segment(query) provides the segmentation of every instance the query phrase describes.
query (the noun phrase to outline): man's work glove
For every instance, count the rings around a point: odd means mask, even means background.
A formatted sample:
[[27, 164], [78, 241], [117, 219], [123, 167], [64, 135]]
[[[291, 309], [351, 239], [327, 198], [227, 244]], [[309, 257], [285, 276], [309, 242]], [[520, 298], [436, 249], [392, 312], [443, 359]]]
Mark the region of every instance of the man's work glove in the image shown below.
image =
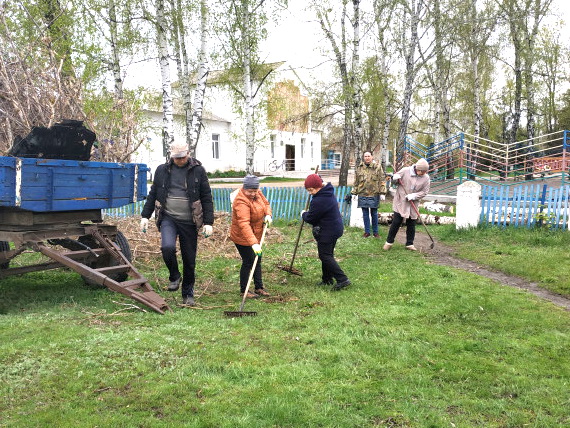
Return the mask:
[[148, 228], [149, 219], [145, 218], [141, 218], [140, 224], [140, 228], [141, 232], [146, 233], [146, 232]]
[[262, 248], [260, 244], [255, 244], [251, 246], [254, 252], [257, 256], [261, 256], [262, 252]]
[[209, 225], [204, 225], [202, 231], [204, 237], [206, 238], [212, 235], [213, 231], [213, 226]]
[[386, 197], [386, 195], [384, 194], [380, 194], [380, 201], [385, 201]]
[[401, 179], [401, 175], [397, 173], [396, 173], [392, 175], [392, 182], [395, 182], [393, 183], [398, 184], [397, 182]]
[[406, 194], [406, 198], [408, 201], [412, 201], [417, 199], [417, 194], [415, 193], [411, 193], [407, 195]]
[[264, 218], [264, 223], [268, 226], [266, 227], [270, 227], [272, 224], [272, 216], [270, 215], [266, 215]]
[[351, 204], [352, 196], [351, 194], [347, 194], [344, 199], [345, 203], [346, 203], [350, 205]]

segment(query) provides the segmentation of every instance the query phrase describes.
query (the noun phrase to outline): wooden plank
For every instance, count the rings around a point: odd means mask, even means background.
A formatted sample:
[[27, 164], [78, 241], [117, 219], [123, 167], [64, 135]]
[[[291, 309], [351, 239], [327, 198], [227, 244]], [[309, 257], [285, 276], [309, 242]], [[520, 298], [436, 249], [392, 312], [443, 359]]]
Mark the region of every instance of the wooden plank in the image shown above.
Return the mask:
[[36, 212], [24, 210], [20, 210], [13, 208], [6, 208], [0, 207], [0, 223], [2, 227], [10, 225], [25, 226], [30, 226], [51, 224], [58, 223], [66, 223], [88, 221], [102, 221], [102, 215], [101, 210], [64, 211], [59, 212], [55, 214], [47, 212]]

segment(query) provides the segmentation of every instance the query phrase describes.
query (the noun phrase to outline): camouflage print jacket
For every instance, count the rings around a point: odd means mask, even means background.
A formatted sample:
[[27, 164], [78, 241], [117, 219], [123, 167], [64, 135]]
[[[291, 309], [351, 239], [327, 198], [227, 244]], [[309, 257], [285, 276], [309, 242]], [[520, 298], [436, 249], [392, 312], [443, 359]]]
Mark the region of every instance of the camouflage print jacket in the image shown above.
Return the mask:
[[386, 185], [386, 177], [381, 165], [374, 161], [367, 165], [362, 161], [356, 169], [355, 181], [351, 192], [353, 195], [364, 196], [375, 196], [379, 194], [386, 194], [387, 190]]

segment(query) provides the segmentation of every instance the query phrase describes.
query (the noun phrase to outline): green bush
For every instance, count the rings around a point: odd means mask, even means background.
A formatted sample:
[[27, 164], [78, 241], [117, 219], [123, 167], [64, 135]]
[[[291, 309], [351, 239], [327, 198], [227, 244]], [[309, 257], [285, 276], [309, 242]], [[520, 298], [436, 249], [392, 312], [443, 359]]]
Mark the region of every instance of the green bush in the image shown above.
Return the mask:
[[207, 173], [208, 178], [242, 178], [246, 176], [247, 175], [246, 171], [242, 170], [238, 171], [232, 170], [227, 171], [223, 171], [216, 170], [216, 171]]

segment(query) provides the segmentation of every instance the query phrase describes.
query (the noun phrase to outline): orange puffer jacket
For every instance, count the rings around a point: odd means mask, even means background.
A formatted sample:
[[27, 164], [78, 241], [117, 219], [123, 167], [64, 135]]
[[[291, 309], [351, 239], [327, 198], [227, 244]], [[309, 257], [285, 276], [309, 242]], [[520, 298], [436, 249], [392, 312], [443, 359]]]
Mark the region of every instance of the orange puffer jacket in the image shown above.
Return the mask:
[[234, 243], [245, 246], [251, 246], [260, 242], [263, 230], [264, 219], [266, 215], [273, 215], [268, 201], [259, 189], [257, 194], [253, 200], [248, 198], [240, 188], [233, 202], [232, 211], [232, 221], [230, 229], [230, 238]]

